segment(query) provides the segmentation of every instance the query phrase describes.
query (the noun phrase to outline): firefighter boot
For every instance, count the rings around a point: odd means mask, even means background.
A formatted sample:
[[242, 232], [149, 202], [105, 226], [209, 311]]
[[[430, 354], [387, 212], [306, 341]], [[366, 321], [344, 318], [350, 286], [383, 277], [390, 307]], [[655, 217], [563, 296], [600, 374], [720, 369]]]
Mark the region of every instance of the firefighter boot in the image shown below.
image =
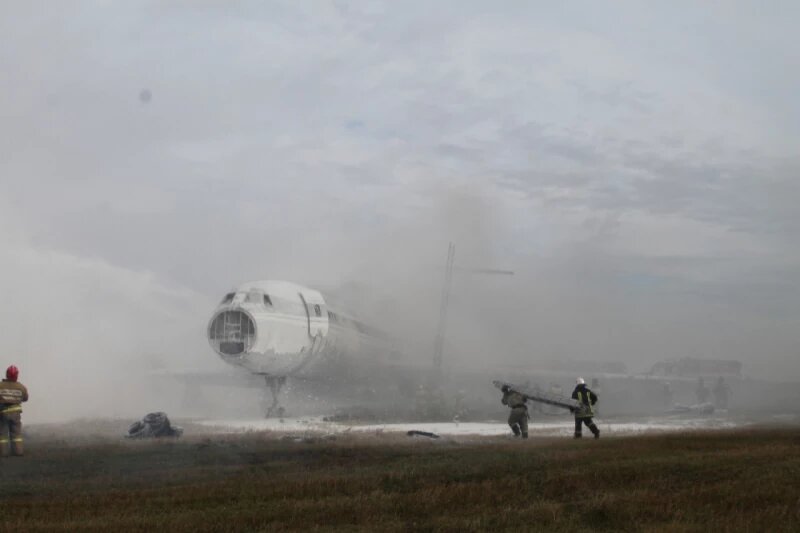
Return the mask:
[[10, 450], [9, 441], [7, 440], [3, 440], [1, 441], [0, 442], [0, 456], [4, 457], [8, 457], [10, 454]]
[[519, 437], [521, 433], [520, 429], [518, 424], [515, 424], [511, 426], [511, 428], [515, 437]]
[[527, 431], [523, 431], [521, 435], [523, 439], [527, 439], [528, 437], [528, 433]]

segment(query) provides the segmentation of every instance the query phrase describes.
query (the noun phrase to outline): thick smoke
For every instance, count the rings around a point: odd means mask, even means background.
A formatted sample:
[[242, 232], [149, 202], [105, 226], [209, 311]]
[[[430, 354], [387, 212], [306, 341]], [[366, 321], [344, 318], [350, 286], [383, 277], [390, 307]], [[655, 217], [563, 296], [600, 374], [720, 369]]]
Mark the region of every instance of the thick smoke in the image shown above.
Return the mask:
[[130, 270], [110, 264], [99, 258], [84, 257], [32, 245], [9, 210], [5, 210], [1, 225], [3, 235], [8, 236], [0, 248], [0, 259], [3, 263], [0, 291], [4, 295], [0, 318], [6, 326], [0, 347], [4, 364], [16, 364], [21, 370], [20, 380], [30, 388], [31, 400], [25, 409], [27, 420], [53, 421], [78, 417], [114, 417], [141, 414], [142, 410], [158, 408], [159, 402], [151, 385], [153, 374], [163, 369], [178, 367], [199, 369], [215, 368], [204, 344], [204, 322], [212, 301], [202, 295], [177, 285], [167, 286], [151, 272]]
[[[200, 291], [147, 271], [126, 269], [99, 258], [83, 257], [34, 245], [7, 209], [3, 222], [4, 235], [15, 236], [4, 243], [1, 317], [10, 327], [1, 344], [8, 363], [18, 364], [34, 398], [26, 412], [33, 422], [85, 416], [128, 417], [175, 404], [179, 381], [160, 389], [151, 384], [160, 371], [229, 373], [230, 369], [219, 362], [205, 341], [205, 325], [221, 293], [246, 279], [285, 278], [322, 288], [366, 321], [383, 329], [399, 340], [404, 354], [423, 368], [431, 365], [448, 242], [456, 244], [456, 268], [452, 282], [444, 358], [446, 371], [485, 372], [487, 379], [511, 365], [535, 371], [557, 361], [622, 361], [633, 372], [643, 372], [659, 359], [690, 356], [744, 359], [761, 344], [776, 347], [761, 324], [735, 332], [730, 313], [720, 318], [724, 306], [667, 290], [634, 290], [613, 278], [626, 272], [608, 253], [589, 244], [524, 257], [518, 254], [505, 255], [503, 243], [509, 221], [503, 210], [489, 204], [479, 189], [466, 191], [445, 188], [429, 191], [432, 204], [413, 222], [360, 236], [327, 234], [325, 245], [296, 247], [294, 255], [314, 255], [324, 271], [308, 266], [283, 273], [279, 261], [255, 270], [258, 254], [242, 254], [239, 268], [220, 273], [217, 285]], [[513, 277], [469, 271], [482, 268], [513, 269]], [[249, 413], [258, 396], [250, 392], [236, 400], [246, 403], [242, 410]], [[758, 376], [757, 369], [745, 367], [746, 374]]]
[[[769, 118], [789, 116], [777, 95], [752, 100], [732, 90], [740, 85], [701, 75], [730, 64], [698, 36], [686, 40], [687, 54], [672, 48], [670, 16], [646, 38], [620, 31], [617, 13], [604, 7], [586, 11], [597, 32], [550, 9], [512, 10], [456, 2], [433, 12], [426, 5], [388, 4], [382, 8], [274, 6], [63, 5], [47, 10], [18, 2], [0, 21], [0, 275], [1, 361], [19, 365], [33, 397], [25, 413], [32, 421], [81, 416], [126, 416], [159, 407], [164, 392], [148, 385], [154, 372], [173, 370], [228, 372], [205, 342], [205, 325], [220, 296], [237, 284], [254, 279], [290, 279], [334, 295], [362, 318], [399, 338], [408, 357], [425, 366], [432, 360], [448, 242], [457, 246], [445, 345], [445, 366], [490, 373], [506, 364], [538, 369], [555, 361], [621, 361], [633, 373], [645, 371], [659, 359], [687, 357], [739, 359], [747, 376], [792, 379], [800, 377], [796, 348], [800, 315], [797, 268], [796, 132]], [[792, 87], [784, 78], [798, 69], [766, 66], [759, 86]], [[741, 43], [738, 54], [762, 50], [733, 30], [723, 42]], [[514, 277], [470, 272], [486, 268], [514, 270]], [[683, 68], [687, 56], [708, 64]], [[679, 21], [704, 16], [689, 9]]]

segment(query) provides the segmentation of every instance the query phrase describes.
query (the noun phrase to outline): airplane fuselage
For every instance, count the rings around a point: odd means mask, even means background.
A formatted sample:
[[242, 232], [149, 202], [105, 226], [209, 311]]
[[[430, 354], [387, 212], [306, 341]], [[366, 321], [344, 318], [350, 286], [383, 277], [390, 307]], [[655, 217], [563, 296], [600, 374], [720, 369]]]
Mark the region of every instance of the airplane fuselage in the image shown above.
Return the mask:
[[336, 363], [343, 359], [356, 364], [386, 357], [390, 351], [388, 342], [380, 332], [358, 321], [340, 310], [331, 309], [326, 300], [319, 291], [286, 281], [258, 281], [243, 284], [225, 295], [209, 322], [207, 335], [210, 345], [226, 363], [242, 367], [255, 374], [292, 377], [312, 375], [327, 363]]

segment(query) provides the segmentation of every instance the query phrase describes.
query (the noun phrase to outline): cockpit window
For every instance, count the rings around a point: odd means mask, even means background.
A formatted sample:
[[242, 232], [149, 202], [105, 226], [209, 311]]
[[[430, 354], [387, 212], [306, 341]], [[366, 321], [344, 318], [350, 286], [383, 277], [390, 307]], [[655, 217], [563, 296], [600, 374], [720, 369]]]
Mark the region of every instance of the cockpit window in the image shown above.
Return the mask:
[[235, 296], [235, 292], [232, 292], [225, 295], [221, 303], [221, 304], [225, 304], [230, 303], [232, 302]]
[[245, 301], [248, 303], [258, 304], [262, 304], [267, 307], [272, 307], [273, 305], [269, 295], [266, 294], [259, 290], [253, 289], [248, 292]]

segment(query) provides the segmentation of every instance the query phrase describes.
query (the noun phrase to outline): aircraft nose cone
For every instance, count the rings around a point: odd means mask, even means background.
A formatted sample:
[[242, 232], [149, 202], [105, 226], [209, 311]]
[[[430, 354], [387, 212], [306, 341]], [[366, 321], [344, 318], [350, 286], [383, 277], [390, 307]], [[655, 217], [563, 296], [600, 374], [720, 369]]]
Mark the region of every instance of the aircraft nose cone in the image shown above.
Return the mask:
[[248, 313], [239, 309], [229, 309], [218, 312], [211, 321], [208, 331], [209, 342], [216, 352], [223, 356], [238, 356], [246, 353], [255, 345], [256, 333], [256, 326], [254, 321]]

